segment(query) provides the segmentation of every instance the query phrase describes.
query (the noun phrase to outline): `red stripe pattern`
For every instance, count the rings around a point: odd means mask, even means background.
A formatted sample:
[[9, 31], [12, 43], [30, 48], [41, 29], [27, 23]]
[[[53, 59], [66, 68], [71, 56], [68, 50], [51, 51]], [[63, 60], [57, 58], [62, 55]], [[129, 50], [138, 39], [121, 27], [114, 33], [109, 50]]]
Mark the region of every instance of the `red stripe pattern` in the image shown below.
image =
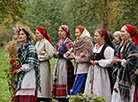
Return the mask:
[[63, 97], [67, 96], [67, 91], [66, 93], [67, 89], [66, 91], [66, 85], [59, 85], [53, 84], [53, 87], [52, 96]]

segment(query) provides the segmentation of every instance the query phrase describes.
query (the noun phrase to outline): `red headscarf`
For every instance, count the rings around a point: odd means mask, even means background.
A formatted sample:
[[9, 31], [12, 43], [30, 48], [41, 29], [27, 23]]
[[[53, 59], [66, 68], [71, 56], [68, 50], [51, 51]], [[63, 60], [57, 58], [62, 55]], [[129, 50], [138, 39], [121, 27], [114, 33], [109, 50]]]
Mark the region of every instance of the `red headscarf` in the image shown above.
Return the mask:
[[70, 30], [68, 26], [66, 25], [62, 25], [61, 28], [66, 32], [66, 36], [71, 39], [70, 34]]
[[129, 33], [133, 41], [134, 40], [136, 44], [137, 46], [138, 44], [138, 32], [136, 28], [133, 26], [128, 24], [124, 26], [128, 29], [126, 29]]
[[113, 45], [112, 41], [111, 36], [108, 32], [103, 29], [101, 29], [102, 33], [103, 33], [105, 42], [108, 43], [113, 49]]
[[76, 30], [77, 28], [78, 30], [79, 28], [81, 35], [84, 30], [85, 29], [84, 26], [80, 25], [76, 27]]
[[51, 41], [47, 31], [45, 28], [41, 27], [38, 26], [36, 29], [49, 41], [51, 44]]

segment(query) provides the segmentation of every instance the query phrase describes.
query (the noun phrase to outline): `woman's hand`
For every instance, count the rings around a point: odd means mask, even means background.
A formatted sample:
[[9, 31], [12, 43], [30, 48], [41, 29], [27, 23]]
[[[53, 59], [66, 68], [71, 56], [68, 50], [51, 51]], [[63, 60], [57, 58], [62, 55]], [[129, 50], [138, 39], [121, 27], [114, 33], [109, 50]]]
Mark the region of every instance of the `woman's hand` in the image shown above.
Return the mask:
[[68, 58], [75, 59], [75, 56], [73, 55]]
[[39, 54], [44, 55], [46, 54], [46, 51], [40, 51], [42, 52]]
[[120, 59], [115, 56], [113, 59], [114, 64], [115, 63], [117, 63], [121, 62], [121, 59]]
[[71, 54], [68, 50], [66, 53], [65, 53], [66, 58], [67, 57]]
[[80, 53], [80, 57], [84, 57], [86, 55], [84, 53]]
[[16, 70], [12, 72], [12, 74], [17, 73], [17, 74], [23, 70], [19, 69], [16, 69]]
[[90, 60], [90, 63], [94, 65], [100, 64], [97, 62], [99, 61], [96, 61]]
[[55, 52], [55, 56], [58, 57], [59, 56], [59, 52]]

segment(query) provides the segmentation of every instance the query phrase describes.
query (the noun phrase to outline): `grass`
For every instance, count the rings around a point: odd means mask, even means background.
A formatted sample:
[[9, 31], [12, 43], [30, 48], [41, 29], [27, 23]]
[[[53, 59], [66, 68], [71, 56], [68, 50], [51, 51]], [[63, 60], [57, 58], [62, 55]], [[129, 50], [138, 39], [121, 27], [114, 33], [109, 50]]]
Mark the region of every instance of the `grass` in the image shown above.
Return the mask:
[[[8, 80], [8, 76], [7, 76], [10, 69], [9, 63], [9, 59], [6, 53], [3, 48], [0, 48], [0, 102], [11, 102], [11, 95], [9, 89]], [[57, 59], [53, 58], [49, 61], [51, 62], [52, 71], [54, 71], [54, 67], [56, 60]], [[53, 102], [59, 102], [54, 99], [52, 101]]]
[[0, 102], [10, 102], [11, 97], [10, 96], [9, 88], [8, 83], [7, 73], [9, 69], [9, 67], [8, 60], [9, 62], [8, 57], [4, 56], [7, 54], [1, 49], [0, 50]]

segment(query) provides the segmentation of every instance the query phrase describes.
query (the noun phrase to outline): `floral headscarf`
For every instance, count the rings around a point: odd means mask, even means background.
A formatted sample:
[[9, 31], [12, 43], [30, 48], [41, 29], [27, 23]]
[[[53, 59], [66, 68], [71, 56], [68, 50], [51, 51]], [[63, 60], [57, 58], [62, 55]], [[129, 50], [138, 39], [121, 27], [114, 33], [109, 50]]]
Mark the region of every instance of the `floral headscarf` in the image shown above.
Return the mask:
[[45, 28], [38, 26], [36, 29], [49, 41], [51, 44], [51, 41], [47, 31]]
[[66, 36], [71, 39], [70, 34], [70, 30], [68, 26], [66, 25], [62, 25], [61, 28], [63, 30], [66, 32]]

